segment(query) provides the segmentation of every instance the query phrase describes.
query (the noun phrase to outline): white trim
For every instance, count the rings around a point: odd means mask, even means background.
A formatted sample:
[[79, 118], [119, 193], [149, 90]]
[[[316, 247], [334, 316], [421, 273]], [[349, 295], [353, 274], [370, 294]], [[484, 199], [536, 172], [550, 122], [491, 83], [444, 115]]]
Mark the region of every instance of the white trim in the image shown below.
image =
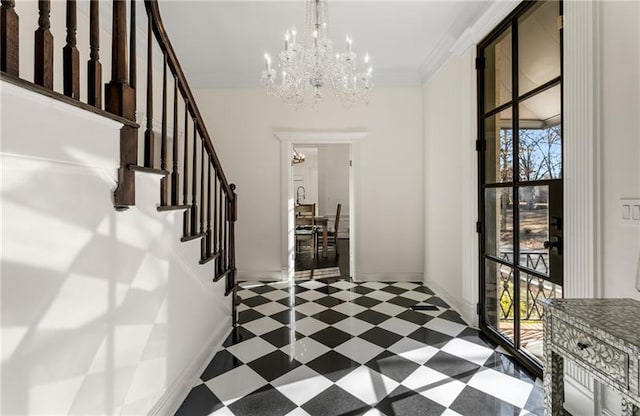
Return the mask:
[[248, 271], [238, 270], [237, 281], [250, 281], [254, 282], [259, 281], [283, 281], [287, 279], [288, 274], [286, 267], [281, 270], [253, 271]]
[[424, 284], [428, 287], [439, 297], [443, 299], [446, 303], [450, 305], [452, 309], [459, 313], [463, 320], [471, 327], [478, 327], [478, 317], [476, 310], [475, 303], [472, 303], [451, 294], [436, 282], [428, 279], [425, 274], [424, 279]]
[[292, 280], [295, 270], [293, 226], [294, 221], [293, 212], [294, 197], [293, 184], [293, 170], [290, 160], [294, 143], [316, 144], [350, 144], [350, 159], [352, 163], [349, 172], [349, 190], [350, 210], [348, 215], [350, 219], [349, 238], [350, 276], [354, 278], [357, 274], [356, 259], [356, 208], [357, 200], [355, 196], [358, 191], [356, 175], [354, 169], [358, 169], [360, 157], [360, 141], [366, 137], [368, 133], [366, 129], [326, 130], [300, 130], [281, 128], [275, 128], [273, 131], [274, 137], [280, 141], [281, 157], [281, 185], [280, 189], [281, 195], [281, 262], [283, 270], [286, 270], [287, 278]]
[[198, 381], [198, 379], [219, 349], [231, 327], [231, 317], [227, 316], [220, 324], [216, 330], [202, 347], [188, 366], [183, 371], [173, 384], [166, 389], [164, 393], [148, 413], [150, 416], [175, 414], [178, 409], [192, 388]]
[[360, 273], [356, 276], [354, 276], [354, 281], [361, 282], [371, 281], [372, 282], [409, 282], [422, 283], [423, 272], [374, 272], [372, 273]]

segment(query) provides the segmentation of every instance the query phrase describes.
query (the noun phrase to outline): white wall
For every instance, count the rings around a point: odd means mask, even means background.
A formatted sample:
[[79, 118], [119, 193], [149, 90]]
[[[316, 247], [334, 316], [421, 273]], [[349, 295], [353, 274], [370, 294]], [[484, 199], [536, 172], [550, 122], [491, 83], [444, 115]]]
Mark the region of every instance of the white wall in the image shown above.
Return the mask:
[[2, 414], [122, 414], [173, 413], [207, 359], [230, 326], [230, 299], [223, 296], [224, 283], [211, 284], [212, 265], [198, 266], [199, 242], [180, 243], [181, 213], [156, 213], [159, 192], [158, 177], [137, 175], [137, 206], [125, 212], [116, 212], [111, 204], [119, 157], [119, 125], [107, 120], [2, 82], [1, 88], [2, 216], [1, 310], [2, 322]]
[[[640, 198], [640, 82], [638, 78], [640, 71], [640, 2], [603, 2], [600, 6], [602, 11], [601, 20], [602, 26], [601, 51], [602, 101], [603, 173], [602, 182], [604, 199], [603, 204], [603, 234], [604, 238], [603, 293], [605, 297], [632, 297], [640, 300], [640, 295], [635, 289], [635, 281], [640, 253], [640, 226], [621, 225], [621, 215], [620, 198]], [[607, 391], [603, 406], [613, 414], [619, 414], [619, 397]]]
[[476, 157], [474, 149], [475, 133], [475, 90], [473, 62], [474, 51], [470, 49], [462, 55], [451, 57], [447, 62], [424, 86], [425, 194], [425, 272], [424, 281], [460, 312], [470, 324], [476, 323], [475, 306], [477, 299], [477, 236], [474, 225], [477, 217], [476, 190]]
[[262, 89], [203, 89], [195, 91], [201, 111], [212, 134], [214, 143], [229, 178], [237, 184], [239, 216], [237, 226], [237, 261], [240, 277], [247, 279], [281, 278], [286, 256], [282, 256], [282, 225], [281, 182], [280, 142], [274, 137], [273, 129], [318, 130], [344, 130], [365, 128], [369, 134], [360, 143], [360, 160], [354, 160], [354, 174], [356, 178], [356, 256], [357, 278], [383, 280], [400, 279], [421, 280], [423, 272], [423, 208], [424, 204], [423, 191], [422, 101], [420, 88], [379, 88], [374, 91], [369, 104], [346, 109], [329, 96], [318, 110], [296, 110], [265, 94]]

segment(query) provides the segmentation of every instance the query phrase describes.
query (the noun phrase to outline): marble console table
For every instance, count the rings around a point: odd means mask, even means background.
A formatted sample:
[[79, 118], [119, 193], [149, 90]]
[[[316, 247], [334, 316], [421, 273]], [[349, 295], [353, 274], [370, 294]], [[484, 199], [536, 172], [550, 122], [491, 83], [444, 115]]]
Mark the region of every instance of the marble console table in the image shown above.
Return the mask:
[[561, 416], [563, 412], [563, 396], [564, 392], [563, 371], [563, 363], [565, 358], [577, 363], [597, 379], [622, 395], [623, 416], [640, 416], [640, 306], [640, 302], [630, 299], [551, 299], [539, 301], [544, 307], [544, 372], [543, 381], [545, 393], [545, 416]]

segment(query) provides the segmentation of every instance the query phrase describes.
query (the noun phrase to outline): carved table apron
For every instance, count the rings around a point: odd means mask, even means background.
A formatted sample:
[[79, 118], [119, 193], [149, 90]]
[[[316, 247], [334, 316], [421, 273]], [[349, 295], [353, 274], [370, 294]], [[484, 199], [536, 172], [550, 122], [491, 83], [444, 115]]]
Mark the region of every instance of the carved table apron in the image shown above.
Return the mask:
[[564, 358], [574, 361], [597, 379], [622, 395], [623, 416], [639, 416], [640, 398], [640, 302], [630, 299], [551, 299], [539, 301], [544, 307], [544, 366], [545, 416], [559, 416], [563, 414], [563, 396], [564, 392], [563, 373]]

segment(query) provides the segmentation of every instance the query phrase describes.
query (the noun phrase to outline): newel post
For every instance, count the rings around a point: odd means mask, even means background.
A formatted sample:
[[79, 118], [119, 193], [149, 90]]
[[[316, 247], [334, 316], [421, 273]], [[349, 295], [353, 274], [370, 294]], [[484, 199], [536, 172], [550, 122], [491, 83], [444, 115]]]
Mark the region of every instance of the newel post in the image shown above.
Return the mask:
[[[126, 4], [125, 0], [113, 0], [112, 49], [112, 56], [111, 81], [105, 85], [105, 109], [109, 112], [121, 116], [135, 122], [135, 90], [129, 84], [129, 74], [127, 62], [127, 39]], [[118, 171], [118, 186], [114, 193], [114, 204], [117, 209], [125, 209], [129, 206], [135, 205], [135, 173], [128, 168], [132, 165], [137, 165], [138, 153], [138, 140], [137, 127], [125, 126], [121, 128], [120, 141], [120, 167]]]
[[237, 326], [237, 310], [236, 287], [236, 274], [237, 270], [236, 267], [235, 244], [235, 224], [237, 220], [237, 195], [235, 191], [236, 187], [235, 183], [230, 185], [231, 191], [231, 197], [228, 201], [228, 209], [229, 217], [228, 215], [229, 229], [229, 264], [228, 266], [230, 270], [226, 283], [227, 283], [227, 288], [226, 292], [231, 292], [232, 304], [232, 323], [233, 327]]

